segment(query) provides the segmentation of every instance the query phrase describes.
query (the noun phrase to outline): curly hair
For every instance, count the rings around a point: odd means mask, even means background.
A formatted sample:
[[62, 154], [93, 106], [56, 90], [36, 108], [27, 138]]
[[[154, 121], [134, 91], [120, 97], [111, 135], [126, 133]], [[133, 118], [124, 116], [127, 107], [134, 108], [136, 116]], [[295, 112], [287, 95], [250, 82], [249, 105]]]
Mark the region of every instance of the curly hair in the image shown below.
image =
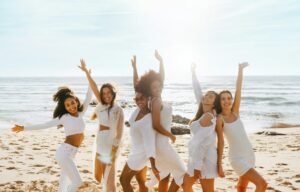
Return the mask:
[[155, 81], [159, 81], [163, 87], [163, 79], [162, 81], [161, 75], [153, 70], [150, 70], [147, 72], [142, 76], [141, 76], [136, 85], [135, 88], [136, 91], [139, 92], [148, 97], [152, 96], [151, 91], [151, 84]]
[[75, 99], [78, 105], [78, 110], [79, 112], [83, 111], [83, 105], [81, 105], [80, 100], [75, 96], [73, 91], [67, 87], [63, 86], [65, 87], [59, 87], [58, 91], [53, 95], [53, 101], [56, 102], [57, 102], [57, 104], [53, 113], [53, 118], [59, 117], [60, 118], [65, 114], [69, 113], [66, 109], [64, 103], [66, 99], [70, 98]]
[[231, 97], [232, 98], [233, 98], [232, 93], [228, 90], [224, 90], [219, 93], [218, 103], [216, 104], [218, 104], [216, 108], [217, 115], [218, 113], [219, 115], [222, 111], [221, 102], [221, 95], [225, 93], [228, 93]]

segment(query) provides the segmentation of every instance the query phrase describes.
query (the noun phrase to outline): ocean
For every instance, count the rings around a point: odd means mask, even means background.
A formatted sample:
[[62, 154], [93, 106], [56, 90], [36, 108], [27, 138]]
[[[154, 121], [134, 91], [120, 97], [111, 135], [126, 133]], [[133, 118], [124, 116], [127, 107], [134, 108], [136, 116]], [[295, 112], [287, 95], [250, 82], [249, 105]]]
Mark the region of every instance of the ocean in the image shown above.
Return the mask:
[[[30, 77], [0, 78], [0, 79], [0, 129], [7, 129], [13, 126], [14, 123], [25, 124], [33, 124], [45, 122], [51, 119], [55, 104], [52, 100], [53, 95], [59, 86], [68, 85], [82, 101], [84, 99], [88, 84], [84, 77]], [[269, 127], [276, 123], [300, 124], [300, 76], [246, 76], [243, 83], [242, 100], [240, 110], [240, 114], [245, 126], [247, 132], [252, 132]], [[173, 106], [173, 115], [179, 115], [189, 118], [193, 117], [197, 109], [197, 105], [192, 88], [191, 80], [172, 82], [165, 82], [162, 96], [163, 100], [169, 103]], [[125, 117], [126, 121], [134, 108], [134, 92], [132, 84], [132, 77], [94, 77], [99, 86], [103, 83], [110, 82], [116, 85], [118, 92], [117, 101], [124, 106]], [[224, 89], [228, 89], [234, 93], [236, 76], [216, 77], [210, 77], [199, 77], [203, 91], [214, 90], [218, 92]], [[93, 122], [89, 118], [93, 111], [91, 106], [85, 116], [89, 129], [97, 128], [97, 122]]]

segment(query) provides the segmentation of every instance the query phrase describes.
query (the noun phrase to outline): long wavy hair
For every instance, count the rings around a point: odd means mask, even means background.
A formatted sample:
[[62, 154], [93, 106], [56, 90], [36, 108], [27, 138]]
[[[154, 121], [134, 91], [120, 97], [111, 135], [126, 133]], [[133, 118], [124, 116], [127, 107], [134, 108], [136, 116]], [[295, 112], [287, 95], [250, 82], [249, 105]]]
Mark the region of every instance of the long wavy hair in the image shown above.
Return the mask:
[[65, 114], [69, 113], [66, 109], [64, 103], [66, 99], [70, 98], [75, 99], [75, 100], [77, 103], [78, 104], [77, 109], [79, 112], [83, 111], [83, 105], [81, 104], [79, 98], [75, 96], [73, 91], [67, 87], [63, 86], [65, 87], [59, 87], [58, 91], [53, 95], [53, 101], [56, 102], [57, 102], [57, 104], [53, 113], [53, 118], [59, 117], [60, 118]]
[[[114, 104], [116, 97], [117, 92], [115, 88], [112, 84], [108, 83], [106, 83], [102, 85], [100, 89], [100, 100], [101, 104], [108, 105], [109, 105], [108, 112], [108, 116], [109, 114], [109, 113]], [[112, 95], [113, 96], [112, 101], [110, 104], [106, 103], [103, 97], [103, 92], [104, 88], [108, 88], [110, 91]], [[97, 114], [94, 112], [91, 117], [92, 120], [95, 120], [97, 118]]]
[[136, 85], [135, 88], [136, 91], [139, 92], [148, 97], [150, 97], [152, 96], [151, 89], [151, 85], [154, 81], [158, 81], [162, 84], [160, 85], [163, 86], [163, 81], [159, 73], [158, 73], [153, 70], [150, 70], [147, 72], [142, 76], [141, 76]]
[[[200, 101], [197, 112], [193, 119], [190, 120], [189, 124], [193, 123], [192, 122], [197, 120], [204, 114], [202, 101]], [[215, 95], [215, 99], [213, 105], [214, 105], [213, 108], [214, 109], [217, 111], [217, 107], [218, 109], [220, 99], [219, 98], [219, 94], [217, 92], [213, 91], [207, 91], [214, 94]]]
[[221, 102], [221, 98], [222, 94], [227, 93], [232, 97], [230, 98], [233, 98], [232, 93], [228, 90], [224, 90], [219, 93], [219, 97], [218, 101], [219, 99], [218, 106], [217, 105], [216, 109], [217, 114], [220, 114], [222, 111]]

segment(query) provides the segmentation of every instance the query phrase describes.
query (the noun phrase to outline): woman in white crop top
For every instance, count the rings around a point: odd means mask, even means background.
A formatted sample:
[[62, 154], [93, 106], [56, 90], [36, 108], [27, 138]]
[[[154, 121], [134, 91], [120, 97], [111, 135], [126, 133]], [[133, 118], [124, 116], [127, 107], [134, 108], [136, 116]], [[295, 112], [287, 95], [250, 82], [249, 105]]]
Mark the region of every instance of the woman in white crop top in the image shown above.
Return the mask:
[[236, 89], [235, 96], [233, 104], [232, 102], [233, 98], [231, 92], [227, 90], [220, 92], [220, 104], [218, 112], [219, 115], [217, 121], [217, 128], [222, 130], [229, 144], [229, 160], [234, 171], [238, 174], [239, 178], [237, 185], [237, 190], [240, 192], [246, 191], [248, 183], [251, 182], [256, 185], [256, 192], [264, 192], [267, 187], [267, 183], [263, 178], [255, 169], [255, 158], [252, 146], [246, 133], [245, 129], [241, 120], [239, 117], [239, 111], [241, 99], [241, 94], [243, 75], [243, 69], [248, 66], [248, 63], [240, 63], [239, 66], [238, 76], [236, 84]]
[[46, 123], [28, 126], [24, 126], [16, 125], [11, 131], [16, 132], [31, 130], [35, 130], [44, 129], [48, 128], [53, 127], [63, 126], [65, 131], [66, 138], [63, 144], [59, 146], [56, 152], [56, 158], [61, 169], [60, 177], [59, 182], [59, 192], [76, 192], [82, 182], [82, 180], [80, 176], [74, 161], [75, 156], [79, 147], [83, 140], [84, 136], [85, 123], [84, 122], [83, 117], [87, 109], [92, 96], [91, 89], [89, 88], [87, 93], [86, 98], [83, 104], [81, 104], [78, 98], [74, 94], [68, 87], [61, 87], [53, 97], [53, 99], [57, 104], [53, 116], [54, 119]]
[[[172, 146], [169, 141], [170, 138], [175, 143], [176, 137], [171, 133], [172, 113], [172, 107], [162, 101], [161, 94], [163, 86], [164, 78], [164, 72], [163, 59], [156, 50], [155, 55], [156, 59], [160, 62], [160, 72], [158, 73], [152, 70], [142, 76], [139, 80], [137, 85], [140, 89], [143, 94], [150, 97], [149, 108], [151, 111], [152, 119], [152, 123], [153, 127], [156, 132], [156, 165], [159, 172], [159, 177], [160, 179], [158, 189], [160, 191], [177, 191], [183, 183], [183, 178], [186, 172], [186, 168], [182, 160], [176, 151]], [[150, 186], [156, 185], [157, 181], [156, 177], [152, 177], [150, 182], [146, 183]], [[169, 187], [169, 179], [171, 174], [174, 178]]]
[[121, 107], [115, 102], [116, 94], [115, 88], [109, 83], [103, 84], [99, 90], [97, 85], [89, 73], [86, 67], [85, 62], [80, 68], [84, 71], [89, 82], [92, 90], [99, 103], [96, 107], [95, 111], [95, 115], [98, 119], [99, 123], [98, 132], [95, 140], [96, 150], [94, 161], [94, 175], [96, 180], [100, 183], [103, 177], [102, 186], [103, 184], [102, 190], [105, 192], [116, 192], [115, 176], [116, 172], [115, 167], [120, 144], [123, 133], [124, 117], [123, 111]]
[[[198, 110], [194, 118], [190, 122], [191, 138], [188, 145], [189, 151], [189, 157], [187, 169], [187, 174], [185, 175], [183, 188], [185, 192], [189, 192], [193, 191], [192, 187], [195, 182], [199, 180], [201, 184], [203, 192], [214, 192], [214, 180], [218, 175], [224, 177], [222, 166], [217, 164], [218, 156], [216, 144], [216, 136], [217, 136], [215, 128], [216, 124], [216, 114], [215, 110], [218, 105], [218, 94], [213, 91], [208, 91], [204, 96], [202, 93], [201, 87], [196, 75], [195, 70], [196, 65], [194, 63], [192, 66], [192, 82], [195, 95], [198, 105]], [[219, 138], [218, 136], [218, 145], [220, 145]], [[222, 136], [220, 139], [221, 143], [223, 138]]]
[[148, 107], [148, 98], [140, 92], [136, 86], [138, 79], [136, 65], [136, 56], [133, 56], [133, 59], [131, 60], [133, 69], [133, 82], [135, 93], [135, 100], [137, 107], [131, 115], [129, 119], [130, 131], [130, 138], [131, 142], [130, 153], [128, 157], [127, 161], [122, 171], [120, 178], [120, 182], [124, 191], [125, 192], [133, 192], [133, 188], [130, 183], [133, 177], [135, 176], [138, 183], [140, 192], [147, 192], [148, 190], [145, 184], [146, 180], [147, 169], [147, 165], [150, 159], [152, 171], [158, 178], [159, 173], [155, 165], [155, 158], [156, 154], [155, 145], [155, 132], [152, 126], [152, 120], [150, 111]]

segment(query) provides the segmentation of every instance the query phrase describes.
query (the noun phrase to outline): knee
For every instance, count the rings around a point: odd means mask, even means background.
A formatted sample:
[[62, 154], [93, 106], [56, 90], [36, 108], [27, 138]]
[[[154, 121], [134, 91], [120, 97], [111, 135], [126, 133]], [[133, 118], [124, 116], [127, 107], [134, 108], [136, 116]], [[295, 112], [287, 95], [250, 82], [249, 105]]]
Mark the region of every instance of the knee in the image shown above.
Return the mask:
[[259, 184], [259, 186], [262, 190], [266, 190], [268, 185], [268, 183], [263, 179], [262, 179]]

